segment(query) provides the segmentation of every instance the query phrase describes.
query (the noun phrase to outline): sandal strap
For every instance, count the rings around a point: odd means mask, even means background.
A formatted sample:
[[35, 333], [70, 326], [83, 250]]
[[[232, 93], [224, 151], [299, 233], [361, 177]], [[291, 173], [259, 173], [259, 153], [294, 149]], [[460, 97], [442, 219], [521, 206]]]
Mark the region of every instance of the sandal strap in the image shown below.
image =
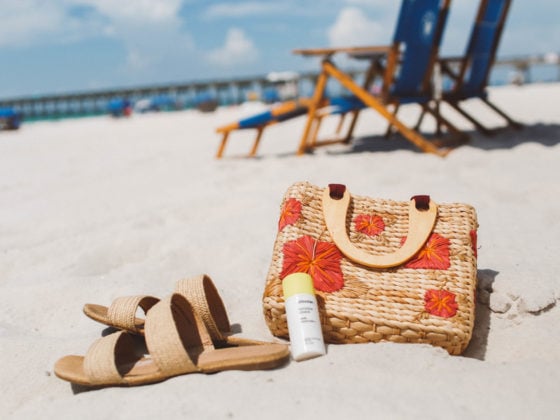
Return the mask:
[[210, 335], [214, 341], [225, 341], [227, 333], [231, 332], [231, 327], [224, 304], [218, 292], [216, 287], [208, 275], [201, 275], [194, 277], [181, 280], [176, 283], [175, 291], [183, 295], [190, 303], [195, 311], [203, 320]]
[[85, 356], [83, 366], [84, 372], [90, 381], [92, 385], [100, 385], [108, 383], [119, 383], [123, 381], [123, 378], [117, 367], [117, 360], [127, 357], [132, 358], [134, 349], [133, 340], [131, 335], [123, 331], [119, 331], [96, 340], [90, 347]]
[[153, 361], [161, 372], [167, 376], [171, 376], [200, 370], [196, 365], [196, 361], [201, 353], [208, 349], [213, 349], [212, 340], [202, 320], [193, 309], [185, 297], [178, 293], [174, 293], [151, 308], [146, 317], [145, 330], [146, 345]]
[[129, 331], [139, 332], [136, 320], [136, 314], [138, 307], [141, 307], [145, 313], [159, 301], [159, 299], [155, 297], [147, 295], [139, 295], [137, 296], [131, 296], [119, 297], [114, 300], [108, 309], [107, 313], [108, 319], [112, 325]]

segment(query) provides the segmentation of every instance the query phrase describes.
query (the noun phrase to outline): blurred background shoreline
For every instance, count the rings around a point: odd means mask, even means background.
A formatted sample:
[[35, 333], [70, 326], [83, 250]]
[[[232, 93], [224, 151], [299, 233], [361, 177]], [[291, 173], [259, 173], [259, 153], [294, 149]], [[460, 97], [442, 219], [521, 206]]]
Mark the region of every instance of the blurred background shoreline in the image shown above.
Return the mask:
[[[23, 95], [19, 97], [5, 98], [0, 97], [0, 108], [12, 108], [21, 113], [26, 122], [72, 118], [79, 118], [111, 114], [121, 116], [129, 112], [140, 113], [158, 111], [174, 111], [188, 109], [198, 109], [204, 112], [214, 111], [218, 106], [238, 105], [248, 101], [272, 103], [304, 96], [310, 96], [319, 72], [272, 72], [266, 75], [238, 78], [149, 85], [38, 95]], [[494, 64], [490, 79], [490, 86], [498, 86], [510, 84], [521, 85], [528, 83], [549, 83], [560, 82], [560, 57], [556, 52], [538, 55], [524, 55], [499, 57]], [[349, 71], [359, 78], [364, 70], [356, 67]], [[335, 94], [341, 94], [340, 86], [332, 86], [331, 91]]]

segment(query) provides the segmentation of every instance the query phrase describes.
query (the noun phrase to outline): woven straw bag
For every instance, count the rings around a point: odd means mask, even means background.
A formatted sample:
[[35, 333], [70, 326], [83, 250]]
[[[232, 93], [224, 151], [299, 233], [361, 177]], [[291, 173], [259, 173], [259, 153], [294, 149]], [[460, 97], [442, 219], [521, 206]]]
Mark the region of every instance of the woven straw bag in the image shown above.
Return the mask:
[[403, 202], [350, 195], [344, 186], [334, 184], [324, 189], [307, 183], [296, 183], [288, 189], [282, 202], [277, 236], [263, 297], [264, 315], [270, 330], [275, 336], [288, 337], [288, 332], [281, 281], [287, 275], [296, 272], [306, 272], [311, 275], [316, 289], [325, 341], [331, 343], [360, 343], [386, 341], [402, 343], [427, 343], [445, 348], [451, 354], [461, 354], [470, 340], [474, 324], [476, 277], [476, 234], [478, 225], [474, 208], [465, 204], [436, 204], [427, 196], [416, 196], [408, 202]]

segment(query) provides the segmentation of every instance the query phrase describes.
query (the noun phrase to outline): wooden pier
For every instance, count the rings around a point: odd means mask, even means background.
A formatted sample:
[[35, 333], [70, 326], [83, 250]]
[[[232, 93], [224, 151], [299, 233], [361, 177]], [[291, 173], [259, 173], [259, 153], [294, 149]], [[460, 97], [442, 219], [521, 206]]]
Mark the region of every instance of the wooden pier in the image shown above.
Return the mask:
[[[0, 107], [11, 107], [21, 112], [26, 120], [63, 118], [106, 114], [109, 102], [114, 99], [126, 99], [133, 103], [145, 98], [164, 97], [171, 99], [169, 107], [174, 109], [194, 108], [201, 96], [212, 97], [220, 105], [238, 104], [246, 101], [249, 96], [261, 94], [265, 89], [275, 84], [265, 76], [258, 76], [238, 79], [205, 81], [160, 85], [78, 92], [65, 94], [42, 95], [0, 99]], [[545, 55], [504, 58], [500, 59], [494, 64], [494, 68], [507, 67], [518, 74], [523, 83], [531, 83], [531, 70], [536, 66], [558, 66], [557, 80], [560, 80], [560, 65], [559, 54], [547, 54]], [[304, 92], [312, 86], [318, 76], [318, 72], [298, 73], [296, 81], [298, 92]], [[353, 75], [358, 76], [362, 70], [353, 70]]]
[[215, 96], [217, 101], [225, 104], [243, 102], [246, 92], [259, 88], [267, 82], [263, 76], [244, 79], [185, 83], [100, 90], [79, 92], [64, 94], [40, 95], [6, 99], [0, 99], [0, 107], [12, 107], [23, 113], [26, 119], [49, 118], [60, 118], [78, 116], [107, 114], [109, 102], [114, 99], [126, 99], [133, 103], [141, 99], [159, 97], [166, 97], [171, 98], [177, 108], [186, 108], [194, 106], [199, 95], [208, 94]]

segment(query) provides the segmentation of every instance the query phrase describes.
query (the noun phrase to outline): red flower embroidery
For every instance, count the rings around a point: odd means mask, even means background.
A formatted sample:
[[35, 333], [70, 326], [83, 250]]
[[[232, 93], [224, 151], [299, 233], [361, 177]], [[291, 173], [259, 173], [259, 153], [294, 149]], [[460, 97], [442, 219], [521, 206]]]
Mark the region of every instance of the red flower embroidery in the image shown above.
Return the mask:
[[356, 231], [364, 234], [370, 236], [375, 236], [379, 234], [384, 231], [385, 227], [384, 221], [380, 216], [372, 214], [371, 215], [367, 215], [359, 215], [354, 219], [355, 229]]
[[445, 290], [427, 290], [424, 297], [425, 303], [425, 310], [429, 313], [433, 315], [445, 318], [449, 318], [455, 316], [458, 308], [458, 304], [455, 300], [455, 294]]
[[[410, 260], [405, 265], [406, 268], [426, 269], [437, 269], [444, 270], [450, 268], [449, 247], [450, 240], [434, 232], [430, 237], [422, 249]], [[402, 241], [404, 244], [406, 237]]]
[[280, 218], [278, 224], [278, 228], [280, 232], [285, 226], [293, 224], [298, 220], [301, 214], [302, 205], [301, 202], [294, 198], [290, 198], [285, 201], [284, 205], [281, 211]]
[[477, 258], [477, 231], [475, 230], [471, 230], [470, 233], [471, 241], [471, 245], [475, 258]]
[[334, 244], [326, 242], [320, 242], [309, 236], [306, 235], [285, 244], [283, 250], [283, 266], [281, 278], [293, 273], [302, 272], [307, 273], [312, 277], [315, 289], [325, 292], [333, 292], [341, 289], [344, 285], [344, 281], [340, 263], [342, 255], [338, 249]]

